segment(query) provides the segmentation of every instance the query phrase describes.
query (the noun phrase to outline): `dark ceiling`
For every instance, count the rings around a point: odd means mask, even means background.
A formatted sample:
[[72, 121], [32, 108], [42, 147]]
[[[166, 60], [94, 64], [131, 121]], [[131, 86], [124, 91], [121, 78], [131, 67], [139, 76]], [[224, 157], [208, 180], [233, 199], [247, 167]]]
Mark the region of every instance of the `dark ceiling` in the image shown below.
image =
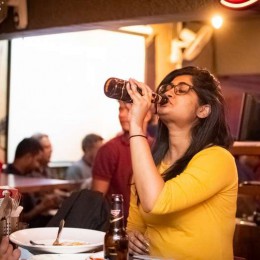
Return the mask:
[[231, 10], [222, 6], [218, 0], [141, 0], [73, 0], [27, 0], [28, 10], [28, 27], [24, 30], [17, 30], [14, 25], [12, 8], [9, 8], [7, 17], [0, 25], [0, 39], [7, 39], [24, 36], [69, 31], [81, 30], [98, 29], [102, 28], [107, 29], [115, 29], [121, 26], [144, 24], [150, 24], [181, 21], [208, 21], [213, 14], [218, 13], [222, 14], [227, 19], [247, 19], [259, 17], [260, 11], [260, 3], [259, 1], [254, 5], [247, 9], [239, 10]]

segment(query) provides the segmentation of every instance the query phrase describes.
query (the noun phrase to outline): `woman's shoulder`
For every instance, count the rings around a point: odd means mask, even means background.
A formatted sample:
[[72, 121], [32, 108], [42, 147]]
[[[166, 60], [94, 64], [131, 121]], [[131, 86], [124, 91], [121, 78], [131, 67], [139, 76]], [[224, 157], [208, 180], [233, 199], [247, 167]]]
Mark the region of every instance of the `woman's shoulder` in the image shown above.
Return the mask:
[[[188, 172], [191, 172], [191, 168], [195, 172], [200, 172], [201, 174], [205, 173], [209, 173], [210, 178], [217, 175], [218, 181], [223, 178], [223, 183], [235, 185], [237, 181], [237, 171], [236, 166], [235, 159], [231, 153], [226, 149], [222, 147], [218, 146], [211, 146], [202, 150], [195, 155], [191, 160], [186, 170], [188, 169]], [[217, 174], [211, 174], [215, 172]]]
[[202, 150], [194, 156], [199, 155], [197, 156], [202, 155], [209, 155], [221, 157], [227, 157], [227, 158], [229, 157], [230, 159], [234, 159], [233, 155], [230, 152], [230, 151], [223, 147], [215, 145], [207, 147], [206, 148]]

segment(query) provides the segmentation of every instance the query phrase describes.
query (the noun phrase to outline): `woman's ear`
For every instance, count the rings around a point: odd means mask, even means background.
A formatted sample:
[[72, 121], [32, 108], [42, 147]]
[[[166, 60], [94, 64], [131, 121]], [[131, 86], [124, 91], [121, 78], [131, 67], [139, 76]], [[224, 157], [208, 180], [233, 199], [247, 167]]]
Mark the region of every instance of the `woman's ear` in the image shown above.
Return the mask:
[[204, 118], [208, 117], [208, 116], [211, 112], [211, 106], [208, 104], [204, 105], [203, 105], [198, 108], [197, 113], [197, 117], [200, 118]]

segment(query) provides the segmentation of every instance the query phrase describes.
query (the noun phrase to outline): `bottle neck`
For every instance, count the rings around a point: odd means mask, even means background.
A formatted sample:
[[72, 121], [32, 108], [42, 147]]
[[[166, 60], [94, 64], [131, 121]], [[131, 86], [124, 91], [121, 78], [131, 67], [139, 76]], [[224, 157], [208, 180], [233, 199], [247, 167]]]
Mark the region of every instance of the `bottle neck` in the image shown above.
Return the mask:
[[156, 93], [152, 93], [152, 97], [153, 97], [152, 103], [163, 105], [167, 103], [168, 101], [168, 97], [165, 95], [160, 95]]
[[112, 207], [110, 213], [110, 230], [117, 229], [124, 229], [124, 220], [123, 207], [121, 203], [116, 202], [115, 204], [115, 201], [112, 205]]

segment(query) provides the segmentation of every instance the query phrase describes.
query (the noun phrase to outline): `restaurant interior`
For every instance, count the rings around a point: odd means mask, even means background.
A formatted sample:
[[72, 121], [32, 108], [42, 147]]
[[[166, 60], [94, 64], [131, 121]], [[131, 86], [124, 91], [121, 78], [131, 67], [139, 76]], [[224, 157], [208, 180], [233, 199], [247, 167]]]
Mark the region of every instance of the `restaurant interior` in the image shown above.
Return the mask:
[[[164, 75], [175, 68], [190, 65], [206, 67], [216, 75], [220, 81], [227, 104], [229, 126], [236, 141], [231, 150], [235, 157], [243, 155], [254, 156], [260, 156], [260, 68], [259, 64], [260, 56], [260, 0], [247, 7], [225, 6], [216, 0], [195, 1], [191, 0], [164, 0], [141, 1], [135, 0], [81, 1], [59, 0], [32, 0], [8, 1], [7, 9], [0, 16], [0, 42], [7, 43], [9, 52], [0, 52], [0, 65], [6, 64], [6, 68], [0, 67], [1, 90], [4, 95], [0, 96], [0, 141], [1, 149], [0, 160], [5, 163], [8, 159], [8, 144], [12, 137], [8, 135], [8, 122], [4, 120], [9, 117], [10, 79], [11, 75], [10, 69], [10, 42], [15, 39], [36, 36], [52, 35], [97, 30], [102, 30], [143, 37], [145, 45], [145, 50], [143, 80], [154, 90], [159, 84]], [[237, 224], [234, 239], [234, 254], [248, 260], [260, 259], [260, 229], [258, 225], [239, 220]], [[240, 184], [239, 195], [254, 198], [260, 198], [260, 186], [258, 181]], [[54, 172], [60, 177], [71, 159], [66, 157], [52, 161]], [[210, 22], [213, 15], [219, 15], [223, 17], [223, 24], [219, 29], [213, 28]], [[246, 100], [246, 93], [252, 94]], [[255, 136], [250, 135], [254, 129]], [[76, 144], [79, 148], [80, 138]], [[246, 101], [251, 104], [246, 107]], [[103, 131], [102, 135], [107, 136]]]

